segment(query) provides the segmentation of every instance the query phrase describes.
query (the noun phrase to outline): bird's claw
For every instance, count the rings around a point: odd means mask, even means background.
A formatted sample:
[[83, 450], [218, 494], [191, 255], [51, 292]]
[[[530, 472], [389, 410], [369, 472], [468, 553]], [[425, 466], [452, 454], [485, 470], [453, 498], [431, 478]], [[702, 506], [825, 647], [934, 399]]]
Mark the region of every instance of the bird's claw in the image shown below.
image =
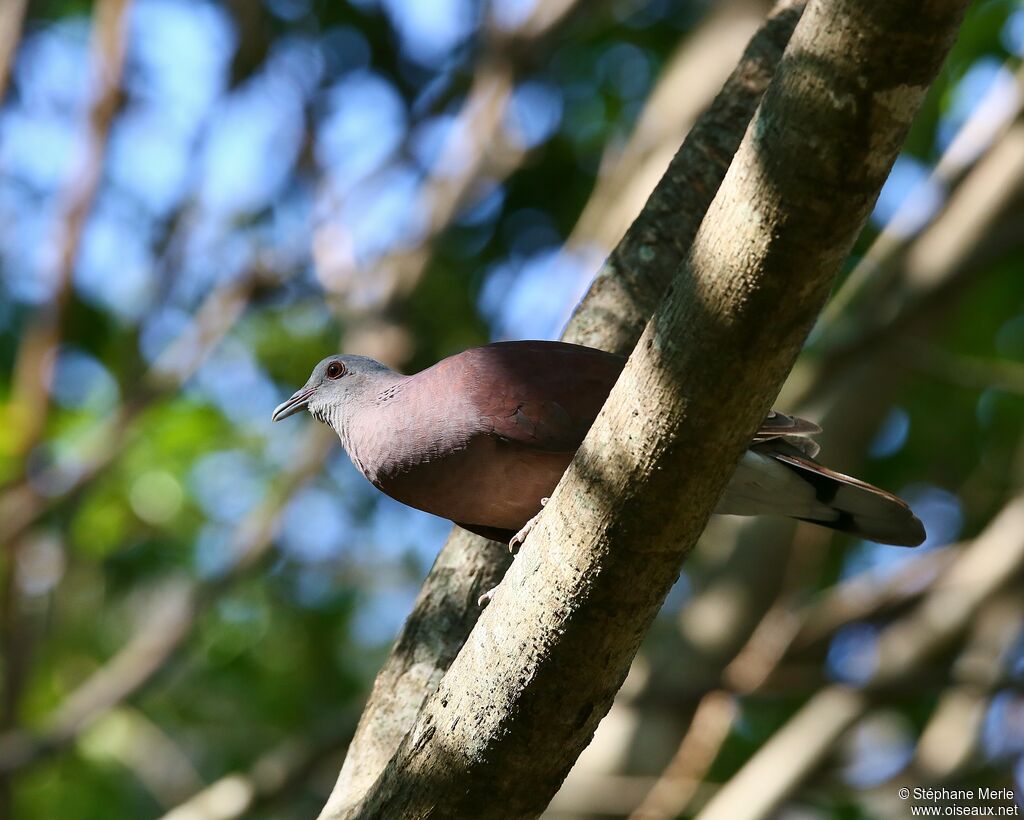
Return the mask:
[[[509, 552], [515, 556], [534, 527], [541, 512], [538, 512], [526, 522], [526, 524], [513, 536], [509, 543]], [[549, 500], [548, 496], [541, 499], [541, 508], [545, 507]]]
[[[529, 519], [526, 523], [512, 538], [509, 543], [510, 554], [515, 555], [524, 543], [530, 532], [533, 528], [540, 513], [538, 513]], [[499, 584], [480, 595], [477, 602], [479, 607], [483, 608], [489, 604], [498, 588]], [[540, 500], [542, 509], [550, 499], [545, 497]]]

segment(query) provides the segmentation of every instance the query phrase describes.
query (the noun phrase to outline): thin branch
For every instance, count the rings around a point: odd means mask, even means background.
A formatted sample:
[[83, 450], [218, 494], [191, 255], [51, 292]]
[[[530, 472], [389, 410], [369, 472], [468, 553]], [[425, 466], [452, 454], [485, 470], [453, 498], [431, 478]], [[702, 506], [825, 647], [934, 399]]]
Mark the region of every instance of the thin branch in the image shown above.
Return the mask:
[[816, 694], [782, 729], [778, 731], [716, 795], [700, 815], [698, 820], [760, 820], [769, 816], [810, 774], [843, 734], [870, 707], [872, 690], [889, 688], [908, 677], [965, 630], [980, 608], [1019, 574], [1024, 565], [1024, 495], [1014, 498], [977, 538], [964, 548], [963, 554], [909, 615], [884, 628], [878, 639], [874, 672], [861, 688], [830, 686]]
[[[110, 127], [119, 104], [125, 48], [125, 13], [129, 0], [103, 0], [96, 4], [91, 39], [91, 58], [98, 84], [89, 111], [85, 150], [80, 166], [74, 171], [60, 196], [57, 241], [57, 277], [53, 298], [40, 308], [21, 337], [15, 359], [10, 401], [10, 416], [13, 421], [13, 454], [23, 461], [43, 436], [49, 408], [49, 385], [63, 328], [64, 317], [70, 297], [72, 277], [87, 218], [101, 181]], [[5, 600], [0, 612], [0, 646], [7, 661], [3, 671], [3, 696], [0, 730], [9, 731], [17, 724], [18, 705], [27, 672], [24, 662], [28, 654], [18, 622], [20, 616], [14, 578], [19, 540], [2, 541], [8, 553], [0, 563], [0, 586]], [[0, 99], [4, 92], [25, 9], [23, 3], [15, 3], [0, 14]], [[7, 780], [0, 771], [0, 808], [4, 808], [9, 797]]]
[[220, 778], [165, 814], [160, 820], [233, 820], [245, 816], [256, 808], [281, 799], [286, 794], [303, 783], [324, 760], [345, 747], [352, 735], [355, 722], [351, 717], [331, 722], [325, 729], [321, 726], [311, 729], [307, 734], [312, 737], [295, 738], [263, 754], [247, 771], [230, 774]]
[[921, 773], [931, 782], [938, 780], [947, 781], [970, 764], [979, 750], [985, 718], [994, 691], [1009, 682], [1012, 687], [1015, 676], [1006, 667], [1016, 642], [1020, 639], [1024, 615], [1020, 590], [1011, 588], [989, 603], [973, 619], [965, 646], [952, 666], [952, 672], [956, 680], [939, 698], [919, 739], [912, 764], [914, 770]]
[[676, 753], [638, 807], [630, 815], [629, 820], [665, 820], [681, 815], [697, 795], [704, 780], [722, 745], [730, 733], [738, 714], [736, 699], [724, 691], [716, 690], [705, 695], [695, 711], [689, 728]]
[[4, 100], [9, 83], [11, 71], [20, 41], [25, 16], [28, 4], [27, 0], [7, 0], [0, 12], [0, 104]]
[[915, 208], [915, 197], [922, 189], [949, 188], [964, 174], [1019, 114], [1024, 103], [1024, 68], [1020, 68], [1015, 77], [1018, 94], [1008, 102], [1001, 84], [995, 83], [973, 109], [971, 115], [948, 146], [926, 181], [922, 182], [908, 193], [903, 204], [892, 217], [851, 272], [824, 312], [822, 318], [823, 324], [835, 325], [866, 289], [869, 282], [876, 288], [898, 272], [901, 258], [917, 232], [909, 229], [908, 222], [917, 218], [909, 212]]
[[[134, 423], [155, 402], [179, 389], [215, 350], [243, 313], [251, 299], [261, 288], [281, 281], [261, 271], [253, 272], [212, 290], [195, 312], [195, 319], [139, 379], [140, 390], [111, 417], [100, 420], [95, 434], [96, 444], [90, 448], [91, 456], [76, 464], [74, 475], [61, 477], [56, 483], [65, 488], [59, 496], [45, 496], [36, 489], [50, 477], [45, 474], [35, 482], [24, 480], [6, 489], [0, 496], [0, 543], [11, 543], [20, 537], [38, 519], [58, 505], [68, 502], [111, 467], [134, 440], [138, 432]], [[56, 466], [48, 469], [58, 473], [63, 468]]]
[[624, 146], [612, 145], [606, 152], [593, 190], [565, 244], [567, 250], [608, 255], [639, 215], [683, 140], [729, 79], [750, 40], [764, 22], [765, 4], [759, 0], [727, 0], [712, 6], [700, 27], [683, 38], [659, 76], [646, 101], [632, 133]]
[[92, 37], [92, 54], [98, 85], [89, 114], [85, 148], [80, 166], [72, 175], [60, 199], [57, 241], [57, 277], [53, 296], [38, 312], [34, 321], [22, 335], [14, 368], [11, 411], [17, 422], [15, 452], [23, 456], [37, 443], [45, 426], [48, 404], [48, 389], [57, 347], [61, 336], [63, 316], [70, 297], [72, 277], [88, 216], [102, 179], [109, 132], [119, 104], [125, 48], [126, 11], [130, 0], [103, 0], [96, 4]]
[[[544, 54], [554, 36], [581, 6], [578, 0], [560, 0], [556, 3], [538, 3], [516, 31], [502, 33], [492, 25], [487, 30], [480, 63], [475, 67], [473, 83], [454, 120], [432, 168], [418, 189], [416, 210], [424, 219], [414, 247], [397, 247], [373, 262], [373, 276], [358, 276], [357, 262], [346, 249], [351, 240], [334, 221], [320, 229], [314, 240], [314, 255], [318, 257], [317, 272], [329, 294], [352, 295], [349, 290], [371, 281], [372, 296], [350, 300], [365, 304], [348, 322], [355, 325], [349, 336], [359, 334], [361, 313], [382, 314], [408, 296], [425, 273], [437, 240], [463, 207], [486, 184], [503, 180], [522, 164], [529, 151], [508, 133], [507, 114], [517, 80]], [[415, 129], [409, 128], [406, 136], [410, 140]], [[337, 202], [331, 212], [341, 208]]]
[[[944, 209], [892, 264], [895, 271], [893, 291], [873, 303], [871, 316], [865, 318], [855, 333], [840, 344], [832, 345], [816, 362], [813, 371], [804, 375], [806, 387], [793, 399], [794, 403], [807, 404], [819, 399], [870, 350], [884, 348], [910, 328], [917, 332], [938, 313], [952, 305], [960, 292], [991, 259], [993, 250], [986, 238], [993, 236], [1009, 214], [1013, 213], [1018, 195], [1024, 185], [1024, 121], [1018, 121], [1009, 128], [970, 170], [946, 201]], [[1020, 247], [1022, 233], [1017, 230], [1011, 240], [1012, 247]]]
[[148, 610], [148, 615], [125, 645], [60, 703], [34, 732], [12, 731], [0, 735], [0, 774], [16, 771], [58, 751], [77, 738], [82, 731], [119, 704], [139, 694], [167, 665], [188, 639], [200, 615], [209, 604], [262, 560], [272, 547], [280, 511], [295, 492], [320, 470], [328, 453], [330, 435], [326, 428], [311, 427], [292, 468], [274, 494], [260, 509], [259, 514], [238, 524], [230, 543], [232, 563], [223, 574], [204, 581], [184, 580], [167, 585]]

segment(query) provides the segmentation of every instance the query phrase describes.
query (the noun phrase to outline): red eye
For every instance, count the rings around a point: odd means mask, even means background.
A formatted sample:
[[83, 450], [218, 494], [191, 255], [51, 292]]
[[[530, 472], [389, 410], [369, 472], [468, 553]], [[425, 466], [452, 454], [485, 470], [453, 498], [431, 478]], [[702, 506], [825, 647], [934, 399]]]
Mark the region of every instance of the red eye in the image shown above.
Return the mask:
[[334, 380], [339, 378], [345, 374], [346, 369], [343, 363], [339, 361], [332, 361], [328, 366], [326, 370], [326, 376], [330, 379]]

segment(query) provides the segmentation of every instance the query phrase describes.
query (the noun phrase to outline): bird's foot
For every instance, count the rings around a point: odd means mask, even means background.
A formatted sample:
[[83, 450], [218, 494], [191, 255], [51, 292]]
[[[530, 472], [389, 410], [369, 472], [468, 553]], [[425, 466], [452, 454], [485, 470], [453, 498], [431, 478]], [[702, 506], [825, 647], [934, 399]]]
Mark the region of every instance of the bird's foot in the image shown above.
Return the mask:
[[[512, 538], [509, 543], [509, 550], [515, 556], [534, 527], [541, 512], [539, 512], [529, 519], [526, 523]], [[550, 499], [546, 497], [541, 499], [541, 505], [542, 509], [547, 504]]]
[[[513, 537], [509, 543], [509, 549], [512, 555], [516, 555], [533, 528], [540, 513], [538, 513], [529, 519], [526, 523]], [[480, 595], [477, 602], [479, 607], [483, 608], [489, 604], [500, 585], [499, 584]], [[541, 499], [541, 505], [542, 509], [550, 499], [546, 497]]]

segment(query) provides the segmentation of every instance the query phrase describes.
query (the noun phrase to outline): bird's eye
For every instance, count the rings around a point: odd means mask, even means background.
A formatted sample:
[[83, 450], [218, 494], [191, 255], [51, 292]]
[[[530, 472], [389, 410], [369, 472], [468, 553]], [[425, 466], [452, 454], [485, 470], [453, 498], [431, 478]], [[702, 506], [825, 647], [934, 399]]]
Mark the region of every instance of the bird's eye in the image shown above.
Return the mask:
[[326, 376], [330, 379], [338, 379], [346, 373], [346, 369], [344, 364], [338, 361], [332, 361], [328, 366], [326, 370]]

